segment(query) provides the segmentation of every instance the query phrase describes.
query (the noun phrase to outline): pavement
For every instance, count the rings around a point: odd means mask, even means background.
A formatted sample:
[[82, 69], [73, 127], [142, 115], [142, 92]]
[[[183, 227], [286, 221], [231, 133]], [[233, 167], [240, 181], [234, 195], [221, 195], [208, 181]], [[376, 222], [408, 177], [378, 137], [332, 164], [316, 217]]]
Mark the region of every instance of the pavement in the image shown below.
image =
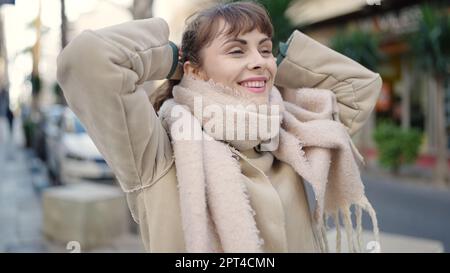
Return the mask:
[[[31, 150], [23, 148], [23, 137], [20, 133], [20, 123], [16, 122], [14, 133], [12, 137], [7, 133], [5, 122], [0, 119], [0, 253], [5, 252], [72, 252], [73, 250], [70, 245], [66, 245], [48, 240], [42, 233], [41, 191], [50, 185], [45, 166], [34, 154]], [[81, 248], [81, 252], [145, 252], [139, 235], [130, 220], [130, 232], [114, 239], [111, 244], [86, 251]]]
[[[384, 232], [380, 232], [380, 243], [377, 243], [374, 239], [373, 232], [370, 230], [364, 230], [361, 235], [362, 245], [361, 245], [363, 253], [440, 253], [444, 252], [444, 246], [440, 241], [411, 236], [407, 236], [399, 234], [395, 234]], [[336, 230], [333, 228], [327, 232], [327, 242], [331, 253], [336, 253]], [[343, 228], [341, 228], [341, 253], [348, 253], [348, 242]]]

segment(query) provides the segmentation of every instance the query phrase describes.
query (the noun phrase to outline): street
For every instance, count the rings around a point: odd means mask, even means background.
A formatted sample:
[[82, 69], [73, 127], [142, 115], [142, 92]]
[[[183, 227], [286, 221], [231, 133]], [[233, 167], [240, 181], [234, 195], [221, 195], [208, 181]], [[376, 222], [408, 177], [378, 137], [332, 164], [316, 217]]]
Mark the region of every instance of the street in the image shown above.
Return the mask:
[[[377, 213], [380, 229], [384, 232], [400, 234], [424, 238], [438, 240], [444, 244], [445, 252], [450, 251], [450, 190], [437, 189], [430, 186], [412, 183], [404, 179], [399, 179], [395, 180], [388, 176], [376, 174], [366, 174], [362, 177], [366, 187], [367, 195]], [[368, 217], [363, 219], [366, 228], [371, 226]]]

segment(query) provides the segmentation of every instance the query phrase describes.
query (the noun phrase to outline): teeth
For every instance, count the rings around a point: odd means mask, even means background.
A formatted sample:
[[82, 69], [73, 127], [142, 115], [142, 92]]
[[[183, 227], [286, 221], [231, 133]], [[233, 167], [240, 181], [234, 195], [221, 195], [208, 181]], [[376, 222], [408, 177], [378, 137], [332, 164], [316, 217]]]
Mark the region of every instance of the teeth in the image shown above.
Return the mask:
[[265, 86], [265, 82], [263, 81], [246, 81], [248, 82], [243, 82], [241, 85], [245, 87], [256, 88], [260, 87], [264, 87]]

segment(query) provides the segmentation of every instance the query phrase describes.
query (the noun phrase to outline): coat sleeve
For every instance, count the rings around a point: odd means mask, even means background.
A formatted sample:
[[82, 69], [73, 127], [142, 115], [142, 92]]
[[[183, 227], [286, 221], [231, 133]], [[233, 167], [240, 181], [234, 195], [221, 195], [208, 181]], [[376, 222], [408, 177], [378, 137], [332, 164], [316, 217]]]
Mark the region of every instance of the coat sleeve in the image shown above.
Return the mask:
[[166, 22], [159, 18], [132, 21], [94, 31], [86, 30], [73, 39], [59, 55], [57, 59], [57, 78], [69, 106], [79, 118], [101, 153], [114, 172], [124, 192], [133, 192], [154, 182], [166, 172], [173, 162], [170, 141], [144, 90], [138, 85], [149, 80], [159, 80], [168, 77], [173, 69], [173, 60], [177, 60], [177, 50], [169, 40], [169, 29]]
[[296, 30], [287, 41], [286, 47], [280, 47], [280, 54], [277, 61], [278, 65], [278, 71], [275, 80], [275, 85], [283, 88], [292, 89], [305, 88], [303, 87], [326, 89], [333, 91], [337, 99], [339, 111], [339, 117], [341, 121], [347, 128], [350, 135], [354, 135], [364, 124], [373, 110], [381, 90], [382, 81], [380, 75], [369, 70], [363, 66], [347, 57], [323, 45], [304, 34]]

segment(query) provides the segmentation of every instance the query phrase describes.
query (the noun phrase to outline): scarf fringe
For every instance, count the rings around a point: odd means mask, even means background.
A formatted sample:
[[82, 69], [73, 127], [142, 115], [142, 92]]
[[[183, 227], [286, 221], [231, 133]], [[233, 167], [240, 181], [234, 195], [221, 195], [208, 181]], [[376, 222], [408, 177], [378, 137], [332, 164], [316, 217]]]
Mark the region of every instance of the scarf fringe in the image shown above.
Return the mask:
[[[362, 234], [363, 230], [362, 225], [362, 214], [364, 210], [370, 217], [372, 225], [372, 230], [374, 241], [380, 245], [379, 230], [375, 211], [366, 198], [364, 198], [359, 202], [351, 205], [347, 207], [339, 208], [334, 212], [331, 215], [325, 212], [323, 214], [323, 218], [314, 220], [314, 235], [318, 244], [319, 248], [322, 252], [330, 252], [330, 246], [327, 237], [327, 233], [330, 229], [328, 222], [330, 218], [331, 218], [336, 230], [336, 242], [335, 249], [336, 253], [342, 253], [342, 238], [341, 221], [342, 221], [347, 241], [347, 249], [349, 253], [364, 253]], [[352, 213], [351, 206], [353, 206], [355, 211], [356, 227], [354, 227], [352, 219]]]

